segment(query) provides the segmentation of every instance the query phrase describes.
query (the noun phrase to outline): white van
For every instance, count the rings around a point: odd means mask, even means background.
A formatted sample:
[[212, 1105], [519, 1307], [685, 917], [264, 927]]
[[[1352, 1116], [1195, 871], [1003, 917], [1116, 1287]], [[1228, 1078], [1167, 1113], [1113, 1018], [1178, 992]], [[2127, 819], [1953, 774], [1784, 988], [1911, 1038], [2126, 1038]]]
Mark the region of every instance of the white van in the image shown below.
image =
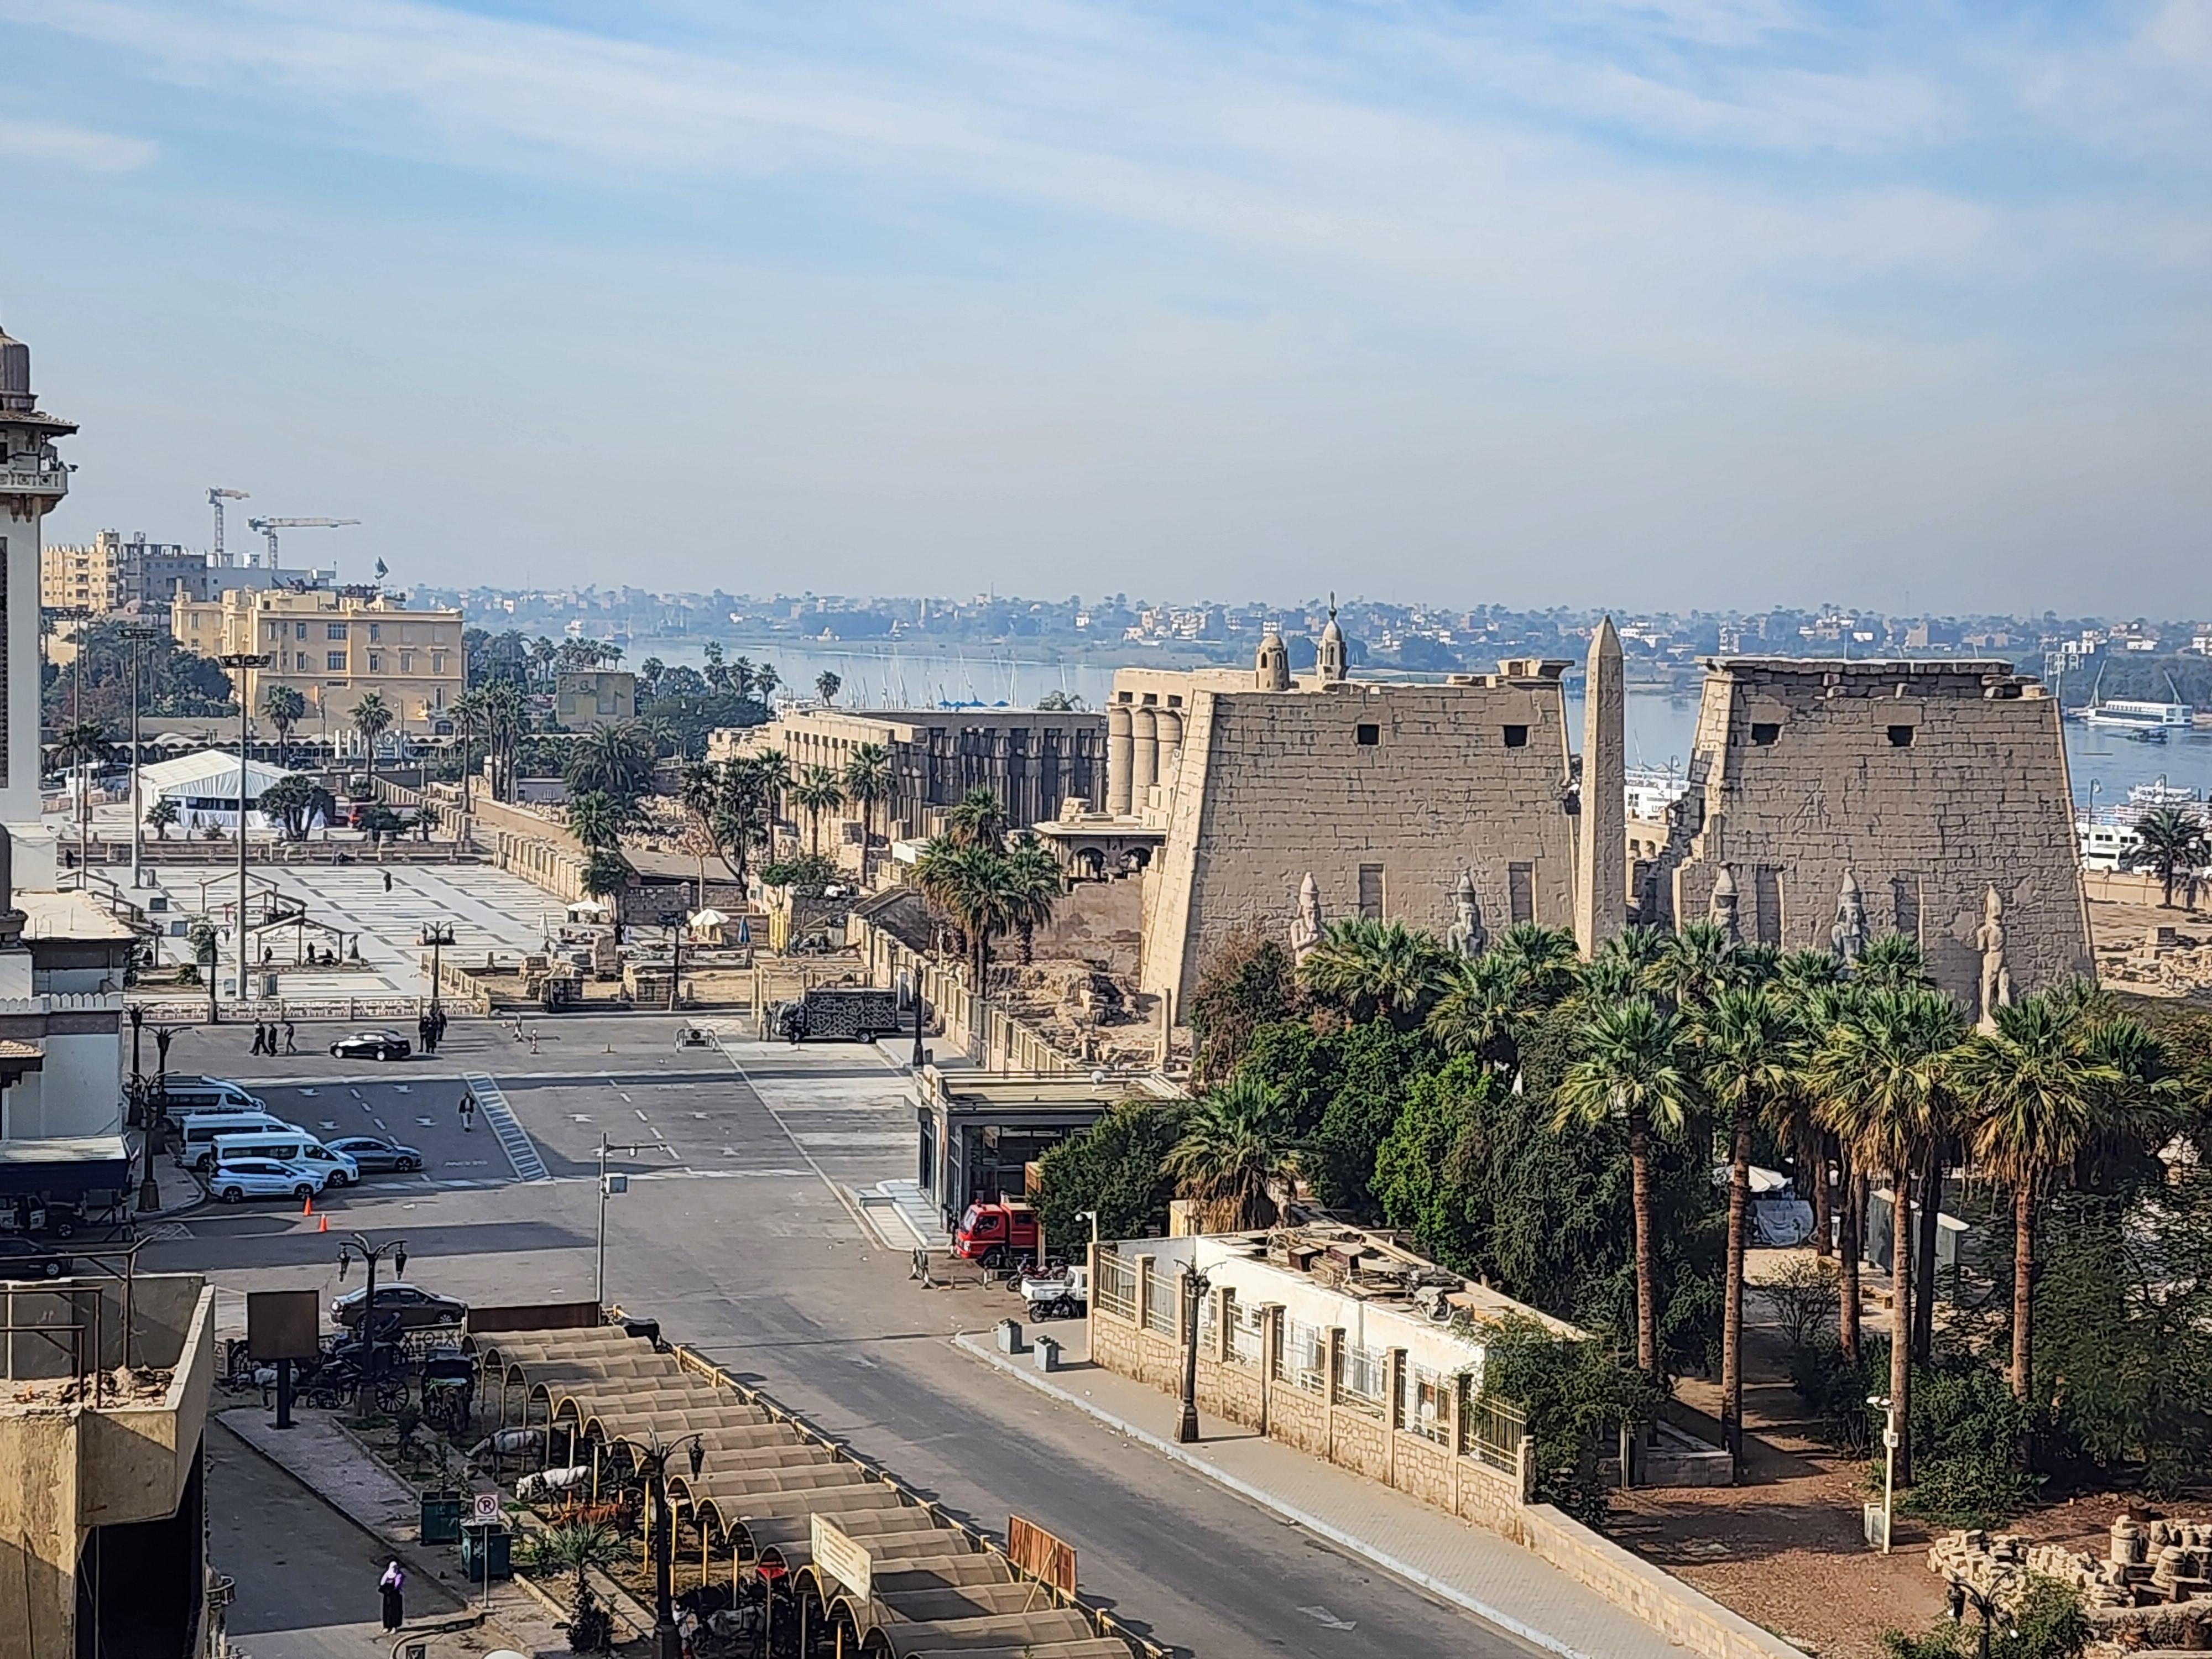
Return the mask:
[[327, 1149], [317, 1138], [295, 1126], [283, 1125], [275, 1129], [251, 1130], [219, 1135], [213, 1143], [216, 1167], [248, 1159], [270, 1159], [302, 1165], [325, 1175], [327, 1187], [351, 1186], [359, 1179], [358, 1166], [349, 1156]]
[[290, 1125], [266, 1111], [243, 1110], [198, 1113], [183, 1121], [177, 1157], [179, 1162], [201, 1171], [211, 1168], [216, 1161], [215, 1142], [218, 1137], [251, 1132], [299, 1133]]
[[220, 1079], [201, 1077], [198, 1078], [169, 1078], [165, 1084], [168, 1116], [181, 1121], [184, 1118], [210, 1112], [266, 1111], [265, 1103], [237, 1083]]

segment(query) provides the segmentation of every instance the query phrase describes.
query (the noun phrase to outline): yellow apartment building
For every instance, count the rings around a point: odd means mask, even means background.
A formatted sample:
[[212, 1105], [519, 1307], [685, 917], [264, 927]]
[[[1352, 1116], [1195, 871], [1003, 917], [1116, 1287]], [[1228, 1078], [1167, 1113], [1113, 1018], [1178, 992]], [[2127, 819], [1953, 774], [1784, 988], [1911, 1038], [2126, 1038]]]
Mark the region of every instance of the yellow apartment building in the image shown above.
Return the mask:
[[234, 589], [204, 602], [179, 598], [172, 605], [172, 632], [179, 646], [209, 658], [249, 652], [274, 656], [269, 667], [246, 670], [246, 696], [258, 715], [268, 687], [286, 684], [301, 691], [310, 708], [302, 734], [345, 730], [351, 708], [368, 693], [376, 691], [398, 716], [394, 730], [429, 731], [466, 688], [463, 613], [458, 610], [409, 608], [369, 587], [289, 587], [276, 589]]

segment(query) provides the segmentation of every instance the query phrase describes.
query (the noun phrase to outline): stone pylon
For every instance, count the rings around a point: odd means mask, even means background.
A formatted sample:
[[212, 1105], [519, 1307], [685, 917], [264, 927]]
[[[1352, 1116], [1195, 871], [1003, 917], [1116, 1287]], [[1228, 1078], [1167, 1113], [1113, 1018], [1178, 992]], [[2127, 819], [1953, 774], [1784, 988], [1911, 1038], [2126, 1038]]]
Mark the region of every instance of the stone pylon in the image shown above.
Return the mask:
[[1580, 951], [1586, 958], [1626, 927], [1627, 866], [1626, 823], [1625, 693], [1623, 653], [1613, 622], [1607, 617], [1594, 635], [1588, 657], [1580, 811], [1577, 842], [1576, 933]]

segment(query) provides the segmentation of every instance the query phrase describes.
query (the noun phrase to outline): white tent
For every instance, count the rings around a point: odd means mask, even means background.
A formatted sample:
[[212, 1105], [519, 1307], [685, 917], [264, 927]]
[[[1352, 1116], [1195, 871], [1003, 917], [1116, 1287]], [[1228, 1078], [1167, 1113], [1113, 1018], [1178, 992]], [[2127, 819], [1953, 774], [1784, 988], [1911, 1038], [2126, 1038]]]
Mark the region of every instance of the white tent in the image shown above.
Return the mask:
[[[239, 758], [216, 750], [204, 750], [145, 766], [139, 770], [143, 800], [148, 809], [157, 798], [174, 799], [179, 812], [179, 823], [188, 832], [210, 824], [225, 828], [234, 827], [240, 775]], [[247, 809], [258, 818], [256, 804], [264, 790], [294, 773], [249, 758], [246, 763]]]

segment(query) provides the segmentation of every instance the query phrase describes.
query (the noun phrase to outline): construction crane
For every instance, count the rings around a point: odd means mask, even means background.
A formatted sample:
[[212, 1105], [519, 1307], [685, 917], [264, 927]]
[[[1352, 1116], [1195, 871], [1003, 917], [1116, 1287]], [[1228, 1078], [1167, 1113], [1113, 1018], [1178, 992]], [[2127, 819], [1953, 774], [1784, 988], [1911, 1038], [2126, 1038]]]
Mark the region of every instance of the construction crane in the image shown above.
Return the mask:
[[264, 535], [267, 542], [266, 564], [273, 569], [279, 566], [277, 530], [301, 527], [337, 527], [359, 525], [362, 521], [353, 519], [317, 517], [250, 518], [249, 529]]
[[242, 490], [216, 487], [209, 489], [207, 498], [214, 514], [214, 538], [211, 563], [217, 568], [228, 568], [224, 543], [224, 503], [226, 500], [244, 500], [249, 498], [249, 493]]

